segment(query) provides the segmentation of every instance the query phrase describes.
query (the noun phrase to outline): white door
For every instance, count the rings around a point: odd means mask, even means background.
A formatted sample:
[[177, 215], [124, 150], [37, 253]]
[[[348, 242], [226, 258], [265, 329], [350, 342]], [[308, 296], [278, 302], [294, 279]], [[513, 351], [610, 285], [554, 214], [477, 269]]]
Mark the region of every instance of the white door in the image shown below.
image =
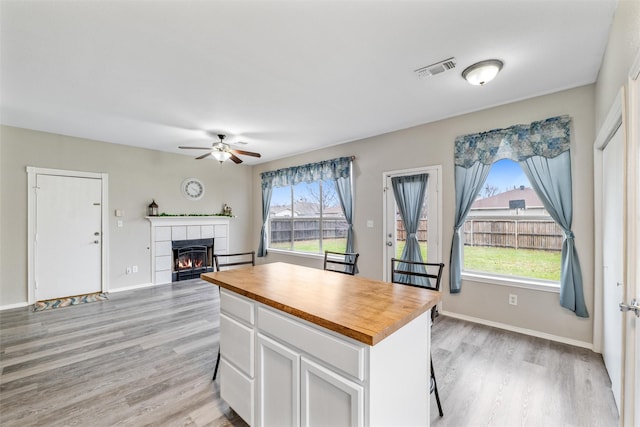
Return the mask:
[[623, 234], [624, 214], [623, 194], [624, 184], [624, 160], [622, 132], [619, 128], [603, 150], [602, 216], [603, 244], [603, 350], [604, 361], [611, 380], [614, 397], [619, 411], [621, 410], [621, 394], [622, 356], [623, 346], [622, 333], [623, 317], [617, 305], [624, 300], [623, 273], [623, 260], [624, 256], [623, 245], [624, 238]]
[[258, 421], [258, 425], [266, 427], [273, 426], [289, 426], [294, 427], [300, 425], [300, 355], [287, 347], [261, 334], [258, 334]]
[[390, 281], [390, 264], [392, 258], [400, 258], [406, 239], [406, 234], [403, 228], [394, 195], [391, 179], [397, 176], [408, 176], [427, 173], [427, 186], [418, 233], [418, 238], [423, 256], [424, 262], [441, 262], [442, 257], [441, 250], [441, 230], [440, 226], [441, 208], [441, 166], [429, 166], [429, 167], [407, 170], [386, 172], [383, 177], [384, 185], [384, 261], [384, 280]]
[[36, 300], [44, 300], [100, 292], [102, 288], [102, 206], [102, 184], [100, 179], [38, 174], [36, 180], [36, 213], [35, 266]]
[[303, 357], [301, 364], [301, 427], [326, 426], [364, 426], [364, 388], [360, 385], [341, 376], [336, 373], [313, 362]]
[[[627, 101], [629, 122], [627, 127], [628, 147], [628, 216], [629, 237], [627, 273], [627, 294], [624, 302], [629, 305], [633, 299], [640, 300], [640, 49], [629, 74], [628, 97]], [[624, 374], [625, 390], [625, 406], [623, 410], [623, 425], [640, 425], [640, 318], [634, 312], [628, 312], [624, 315], [626, 322], [626, 353]]]

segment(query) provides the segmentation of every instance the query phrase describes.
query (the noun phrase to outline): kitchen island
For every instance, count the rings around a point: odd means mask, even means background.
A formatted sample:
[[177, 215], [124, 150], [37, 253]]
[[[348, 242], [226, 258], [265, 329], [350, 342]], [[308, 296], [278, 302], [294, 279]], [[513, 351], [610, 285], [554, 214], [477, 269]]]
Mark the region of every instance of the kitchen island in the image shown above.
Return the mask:
[[284, 263], [273, 263], [246, 268], [203, 274], [201, 278], [221, 287], [220, 342], [221, 353], [220, 372], [221, 397], [249, 424], [263, 426], [302, 425], [429, 425], [429, 398], [430, 310], [440, 299], [440, 292], [394, 284]]

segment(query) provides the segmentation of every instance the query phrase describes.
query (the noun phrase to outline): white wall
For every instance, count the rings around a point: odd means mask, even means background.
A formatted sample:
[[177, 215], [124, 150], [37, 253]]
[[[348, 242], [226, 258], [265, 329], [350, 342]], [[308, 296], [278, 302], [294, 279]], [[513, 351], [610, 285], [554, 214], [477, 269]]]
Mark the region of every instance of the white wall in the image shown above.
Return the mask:
[[620, 88], [627, 83], [629, 70], [640, 48], [640, 0], [619, 0], [600, 71], [595, 88], [595, 128], [599, 130]]
[[[150, 224], [145, 218], [146, 208], [153, 198], [159, 204], [160, 212], [177, 213], [211, 213], [220, 212], [224, 203], [228, 203], [237, 217], [230, 221], [230, 251], [257, 248], [258, 239], [251, 232], [250, 226], [252, 205], [251, 167], [226, 163], [221, 165], [212, 160], [195, 160], [191, 157], [5, 126], [0, 126], [0, 296], [0, 307], [15, 304], [26, 303], [27, 297], [27, 166], [58, 169], [109, 173], [109, 215], [108, 220], [110, 231], [109, 266], [109, 290], [147, 284], [151, 282], [149, 242], [150, 244]], [[186, 177], [198, 177], [205, 185], [205, 195], [200, 201], [189, 201], [180, 194], [180, 184]], [[123, 209], [125, 213], [123, 229], [116, 226], [115, 209]], [[138, 264], [138, 274], [125, 275], [125, 267]]]
[[[583, 270], [587, 306], [591, 314], [593, 306], [593, 150], [594, 85], [582, 87], [411, 128], [256, 166], [253, 173], [254, 205], [259, 207], [261, 202], [260, 172], [343, 156], [354, 155], [355, 207], [354, 225], [356, 250], [360, 252], [359, 265], [361, 275], [382, 280], [383, 267], [382, 192], [382, 174], [386, 171], [432, 165], [443, 165], [443, 249], [442, 258], [446, 265], [444, 281], [444, 309], [451, 312], [558, 336], [588, 344], [592, 339], [592, 319], [581, 319], [559, 305], [559, 295], [555, 293], [517, 289], [503, 286], [464, 282], [461, 294], [448, 293], [448, 268], [455, 206], [454, 191], [453, 143], [455, 136], [514, 125], [566, 114], [572, 117], [572, 148], [574, 199], [574, 214], [573, 229], [576, 235], [576, 244]], [[321, 260], [270, 253], [262, 262], [287, 261], [321, 268]], [[260, 210], [255, 208], [253, 221], [255, 233], [259, 232], [261, 223]], [[518, 307], [508, 305], [508, 293], [518, 293]], [[374, 220], [374, 228], [366, 228], [366, 220]]]

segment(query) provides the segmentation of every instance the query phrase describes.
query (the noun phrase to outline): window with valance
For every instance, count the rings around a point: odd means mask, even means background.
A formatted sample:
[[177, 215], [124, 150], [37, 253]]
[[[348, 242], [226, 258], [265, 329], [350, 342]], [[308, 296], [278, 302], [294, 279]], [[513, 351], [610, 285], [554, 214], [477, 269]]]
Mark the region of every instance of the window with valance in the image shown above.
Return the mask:
[[548, 213], [563, 231], [561, 258], [560, 291], [560, 304], [581, 317], [589, 317], [584, 300], [581, 269], [574, 242], [576, 237], [571, 229], [573, 215], [570, 146], [570, 136], [571, 120], [569, 116], [560, 116], [524, 125], [515, 125], [508, 128], [456, 137], [454, 155], [455, 171], [456, 205], [450, 264], [450, 293], [461, 293], [462, 248], [463, 242], [461, 230], [472, 204], [483, 186], [493, 163], [503, 159], [510, 159], [518, 162]]
[[[326, 247], [331, 239], [339, 241], [341, 251], [353, 252], [353, 208], [351, 172], [353, 159], [349, 156], [261, 173], [262, 203], [262, 223], [258, 256], [265, 256], [269, 248], [299, 252], [321, 253], [326, 249], [333, 250], [335, 246]], [[274, 195], [282, 199], [276, 201]]]

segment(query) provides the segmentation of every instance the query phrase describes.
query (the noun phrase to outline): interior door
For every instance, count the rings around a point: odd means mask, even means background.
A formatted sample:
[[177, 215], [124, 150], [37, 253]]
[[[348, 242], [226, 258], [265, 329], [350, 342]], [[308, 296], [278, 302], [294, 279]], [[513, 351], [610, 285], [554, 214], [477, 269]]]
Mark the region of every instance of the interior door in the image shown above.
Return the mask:
[[101, 280], [102, 276], [102, 210], [101, 206], [102, 194], [102, 184], [100, 179], [54, 175], [38, 174], [36, 180], [36, 233], [35, 262], [36, 300], [44, 300], [100, 292], [102, 288]]
[[623, 201], [624, 179], [624, 156], [622, 131], [618, 129], [604, 149], [603, 154], [602, 212], [603, 248], [603, 320], [604, 324], [603, 337], [603, 358], [611, 380], [614, 397], [619, 411], [621, 410], [621, 387], [623, 340], [623, 317], [618, 306], [624, 299], [623, 273], [624, 245], [623, 229], [624, 225], [624, 205]]
[[424, 262], [441, 262], [441, 233], [440, 227], [441, 205], [441, 169], [438, 165], [423, 168], [407, 170], [386, 172], [383, 177], [384, 183], [384, 256], [384, 280], [390, 281], [390, 264], [392, 258], [400, 258], [407, 238], [395, 199], [391, 182], [392, 178], [398, 176], [407, 176], [427, 173], [428, 177], [427, 186], [420, 223], [418, 229], [418, 238]]

